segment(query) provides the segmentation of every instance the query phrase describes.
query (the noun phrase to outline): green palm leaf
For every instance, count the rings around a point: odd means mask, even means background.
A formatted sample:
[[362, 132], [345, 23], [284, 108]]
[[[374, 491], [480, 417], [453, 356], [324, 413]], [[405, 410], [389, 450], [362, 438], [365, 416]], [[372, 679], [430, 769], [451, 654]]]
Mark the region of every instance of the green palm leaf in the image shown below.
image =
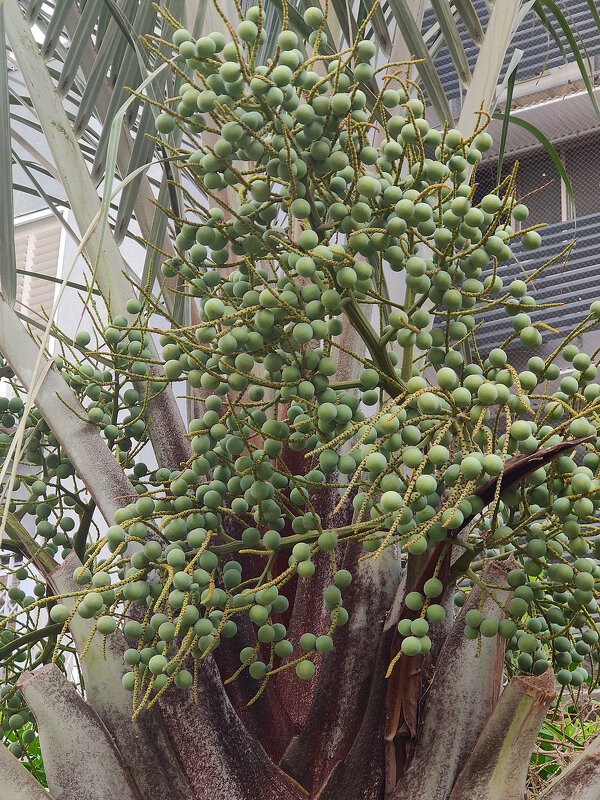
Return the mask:
[[13, 204], [10, 112], [8, 80], [8, 67], [5, 41], [4, 10], [0, 4], [0, 59], [2, 65], [0, 75], [0, 196], [2, 200], [0, 204], [0, 239], [2, 243], [0, 250], [0, 288], [7, 302], [12, 306], [15, 302], [17, 285], [13, 219], [14, 215]]

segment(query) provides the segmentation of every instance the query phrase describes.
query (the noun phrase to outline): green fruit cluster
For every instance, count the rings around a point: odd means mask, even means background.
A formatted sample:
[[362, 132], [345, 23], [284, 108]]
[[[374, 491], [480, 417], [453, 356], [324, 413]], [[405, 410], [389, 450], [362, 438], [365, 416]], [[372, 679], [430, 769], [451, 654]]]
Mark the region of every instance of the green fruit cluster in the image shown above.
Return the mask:
[[1, 734], [10, 752], [17, 758], [26, 758], [31, 764], [33, 770], [35, 770], [35, 755], [39, 750], [39, 741], [35, 727], [36, 721], [31, 711], [27, 707], [20, 691], [16, 690], [10, 683], [4, 683], [0, 688], [0, 726]]
[[[220, 446], [238, 459], [229, 494], [213, 481], [200, 490], [202, 501], [254, 517], [253, 543], [281, 547], [276, 520], [293, 506], [291, 529], [300, 535], [319, 529], [319, 516], [309, 511], [311, 494], [327, 487], [327, 474], [350, 475], [356, 522], [364, 526], [363, 547], [372, 554], [393, 543], [417, 556], [431, 549], [484, 511], [477, 488], [502, 474], [506, 460], [560, 443], [564, 435], [595, 436], [596, 429], [587, 416], [575, 412], [563, 432], [554, 431], [570, 399], [579, 391], [592, 403], [600, 393], [595, 366], [580, 353], [576, 373], [548, 397], [542, 415], [533, 423], [531, 395], [558, 376], [558, 366], [534, 356], [521, 374], [510, 367], [507, 350], [498, 347], [483, 362], [467, 363], [462, 343], [474, 334], [476, 316], [491, 303], [502, 303], [522, 344], [535, 349], [542, 341], [540, 328], [529, 316], [537, 308], [527, 281], [515, 280], [505, 290], [498, 268], [511, 259], [513, 242], [532, 250], [541, 244], [538, 231], [511, 227], [527, 220], [528, 208], [515, 202], [511, 180], [475, 203], [476, 166], [493, 142], [482, 128], [466, 140], [457, 130], [433, 130], [426, 121], [424, 102], [411, 96], [408, 85], [386, 86], [379, 98], [386, 111], [383, 144], [374, 148], [366, 134], [377, 118], [362, 87], [373, 78], [371, 43], [361, 42], [350, 58], [331, 62], [323, 79], [305, 65], [293, 31], [282, 32], [280, 59], [266, 67], [255, 64], [253, 45], [261, 36], [252, 8], [238, 35], [248, 49], [217, 41], [215, 51], [205, 41], [195, 44], [181, 30], [174, 36], [196, 79], [183, 85], [177, 109], [165, 109], [160, 123], [196, 136], [212, 126], [220, 129], [220, 138], [191, 152], [181, 168], [210, 199], [231, 185], [239, 187], [241, 206], [232, 218], [218, 205], [200, 208], [201, 224], [185, 223], [177, 239], [178, 257], [165, 263], [164, 275], [182, 277], [200, 302], [199, 346], [166, 339], [164, 355], [171, 378], [186, 376], [190, 383], [218, 397], [245, 392], [258, 409], [267, 393], [290, 406], [285, 421], [271, 422], [255, 410], [218, 413], [197, 423], [192, 471], [208, 474]], [[381, 348], [358, 374], [363, 406], [380, 406], [367, 420], [353, 393], [335, 388], [337, 338], [359, 318], [358, 303], [376, 299], [384, 267], [406, 274], [407, 304], [391, 311], [381, 333]], [[552, 483], [553, 469], [536, 469], [526, 482], [533, 514], [578, 488], [584, 497], [575, 501], [574, 515], [593, 515], [598, 478], [592, 469], [574, 466], [570, 480]], [[501, 544], [488, 553], [522, 552], [529, 581], [545, 572], [546, 549], [503, 532], [516, 504], [510, 494], [483, 520], [487, 535]], [[442, 621], [431, 601], [447, 588], [431, 578], [421, 620], [400, 620], [405, 655], [429, 650], [428, 621]], [[283, 448], [318, 453], [320, 467], [304, 479], [281, 474]], [[422, 369], [402, 370], [394, 343], [410, 353], [417, 347], [436, 374], [436, 384], [422, 377]], [[314, 573], [309, 542], [294, 544], [289, 563], [304, 578]], [[508, 624], [500, 632], [520, 654], [519, 668], [524, 668], [530, 640], [507, 635]], [[499, 631], [491, 619], [465, 628], [466, 636], [495, 636]], [[486, 425], [498, 408], [512, 421], [505, 433]], [[451, 421], [458, 417], [474, 435], [467, 450]], [[267, 477], [250, 485], [250, 458], [260, 462]], [[532, 608], [522, 609], [516, 597], [508, 613], [520, 621]], [[574, 555], [588, 553], [584, 538], [574, 537]], [[253, 448], [253, 436], [260, 433], [264, 446]], [[320, 30], [310, 43], [317, 46], [323, 35]], [[261, 519], [271, 530], [260, 533]], [[284, 506], [279, 492], [290, 494]], [[383, 402], [383, 391], [396, 399]]]

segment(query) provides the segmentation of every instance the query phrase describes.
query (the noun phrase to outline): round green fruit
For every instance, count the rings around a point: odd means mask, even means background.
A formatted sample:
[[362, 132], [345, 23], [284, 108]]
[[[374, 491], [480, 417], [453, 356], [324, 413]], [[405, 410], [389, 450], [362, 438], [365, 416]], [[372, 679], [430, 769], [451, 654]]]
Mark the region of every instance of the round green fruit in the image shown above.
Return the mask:
[[314, 30], [318, 29], [324, 17], [323, 13], [320, 8], [310, 6], [304, 13], [304, 20], [306, 24]]
[[307, 660], [304, 660], [299, 662], [296, 666], [296, 673], [298, 677], [304, 680], [309, 680], [314, 676], [316, 669], [315, 665], [311, 661]]
[[53, 606], [50, 610], [49, 616], [52, 621], [56, 623], [64, 624], [69, 616], [69, 610], [64, 604], [60, 604], [60, 603]]
[[418, 655], [421, 651], [421, 643], [416, 636], [411, 635], [406, 637], [402, 640], [401, 647], [402, 653], [408, 656], [414, 656]]
[[429, 578], [425, 583], [423, 587], [423, 591], [426, 597], [430, 598], [434, 598], [439, 597], [442, 593], [444, 589], [443, 583], [437, 578]]
[[155, 126], [158, 132], [162, 134], [167, 134], [173, 131], [175, 127], [176, 123], [176, 119], [168, 113], [160, 113], [157, 117], [155, 121]]

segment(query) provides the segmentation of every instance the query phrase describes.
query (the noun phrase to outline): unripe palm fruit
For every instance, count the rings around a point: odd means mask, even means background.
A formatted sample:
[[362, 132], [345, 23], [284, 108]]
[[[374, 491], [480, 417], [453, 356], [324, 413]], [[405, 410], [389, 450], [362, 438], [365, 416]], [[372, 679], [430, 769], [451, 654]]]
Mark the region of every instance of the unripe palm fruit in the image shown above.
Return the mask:
[[315, 665], [311, 661], [307, 660], [303, 660], [296, 665], [296, 673], [298, 677], [304, 680], [309, 680], [314, 676], [316, 669]]

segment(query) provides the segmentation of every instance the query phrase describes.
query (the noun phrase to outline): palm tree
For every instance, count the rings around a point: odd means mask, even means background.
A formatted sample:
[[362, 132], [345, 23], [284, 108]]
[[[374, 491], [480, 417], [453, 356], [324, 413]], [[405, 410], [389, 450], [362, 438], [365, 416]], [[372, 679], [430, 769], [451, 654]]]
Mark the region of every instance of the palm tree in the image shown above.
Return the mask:
[[[164, 375], [166, 356], [158, 351], [157, 336], [147, 336], [147, 369], [134, 389], [143, 411], [129, 417], [121, 450], [106, 432], [118, 419], [92, 426], [82, 402], [85, 379], [71, 371], [68, 383], [46, 351], [51, 334], [73, 353], [89, 353], [88, 342], [15, 309], [17, 278], [12, 205], [5, 201], [0, 212], [3, 246], [0, 255], [0, 346], [6, 374], [26, 392], [25, 408], [13, 403], [16, 429], [2, 471], [6, 552], [24, 553], [32, 575], [58, 609], [45, 618], [39, 601], [22, 591], [31, 608], [0, 648], [7, 679], [7, 728], [19, 732], [10, 749], [0, 747], [0, 790], [23, 800], [116, 797], [131, 799], [258, 798], [392, 798], [522, 798], [531, 750], [556, 692], [553, 671], [512, 677], [502, 692], [504, 641], [497, 637], [464, 638], [465, 617], [475, 611], [497, 626], [513, 589], [511, 574], [520, 564], [492, 560], [476, 578], [456, 623], [450, 613], [431, 643], [431, 653], [400, 659], [386, 681], [391, 658], [401, 650], [397, 622], [407, 614], [406, 594], [437, 578], [437, 559], [412, 550], [407, 564], [391, 547], [366, 562], [358, 542], [345, 543], [344, 560], [354, 575], [343, 601], [351, 620], [337, 631], [335, 649], [319, 665], [318, 680], [297, 685], [303, 669], [283, 671], [255, 700], [256, 681], [245, 672], [226, 686], [224, 678], [239, 671], [237, 652], [225, 646], [195, 663], [194, 693], [167, 691], [131, 719], [131, 696], [123, 682], [123, 635], [95, 636], [96, 616], [71, 613], [82, 602], [77, 577], [87, 580], [82, 565], [109, 525], [108, 545], [120, 553], [114, 526], [142, 484], [128, 462], [136, 440], [147, 444], [149, 471], [165, 470], [174, 497], [176, 476], [193, 458], [188, 425], [203, 412], [207, 386], [188, 375], [187, 421]], [[143, 0], [56, 3], [43, 0], [5, 0], [0, 6], [0, 39], [7, 67], [0, 84], [0, 188], [3, 199], [13, 196], [13, 162], [56, 215], [68, 206], [89, 268], [84, 299], [99, 328], [123, 316], [125, 328], [145, 302], [173, 333], [208, 325], [175, 269], [160, 273], [159, 262], [177, 266], [186, 207], [194, 205], [193, 182], [176, 177], [183, 125], [165, 137], [156, 134], [157, 117], [181, 91], [183, 61], [170, 62], [173, 21], [183, 33], [179, 46], [213, 32], [229, 35], [239, 12], [237, 3], [173, 0], [161, 11]], [[316, 24], [325, 58], [352, 47], [361, 27], [377, 46], [379, 63], [418, 60], [415, 69], [440, 127], [457, 128], [466, 140], [493, 103], [508, 48], [521, 14], [536, 14], [551, 28], [544, 9], [552, 10], [580, 66], [584, 64], [574, 35], [554, 3], [496, 2], [484, 30], [472, 0], [435, 0], [433, 29], [421, 34], [425, 2], [390, 0], [379, 7], [366, 2], [293, 3], [271, 0], [257, 13], [265, 25], [260, 58], [272, 56], [282, 24], [306, 42], [315, 34], [304, 13], [307, 7], [328, 10], [323, 25]], [[348, 302], [336, 381], [341, 390], [358, 387], [364, 367], [387, 355], [374, 338], [362, 303]], [[331, 579], [320, 569], [312, 581], [298, 583], [286, 627], [297, 636], [323, 618], [323, 591]], [[596, 743], [541, 795], [545, 800], [597, 794]], [[68, 551], [62, 559], [40, 539], [44, 519], [39, 499], [56, 480], [60, 514], [75, 508], [77, 532], [58, 531]], [[590, 438], [586, 430], [579, 438], [537, 450], [535, 463], [504, 459], [505, 489]], [[465, 91], [458, 114], [446, 95], [433, 58], [446, 47]], [[63, 460], [38, 471], [31, 442], [50, 435]], [[23, 733], [36, 719], [49, 793], [41, 785], [25, 745], [38, 740]], [[232, 183], [214, 188], [214, 196], [234, 220], [241, 207]], [[69, 648], [79, 653], [79, 689], [64, 675], [64, 657]], [[319, 514], [330, 525], [340, 492], [329, 489]], [[284, 469], [305, 476], [305, 460], [287, 448]], [[24, 125], [42, 134], [48, 152], [40, 154], [22, 133]], [[454, 545], [448, 596], [450, 601], [462, 566]], [[15, 495], [15, 470], [23, 460], [33, 469], [19, 473], [26, 496]], [[352, 528], [353, 507], [335, 517], [335, 529]], [[240, 544], [226, 532], [217, 553], [238, 552]], [[476, 64], [469, 62], [459, 24], [477, 48]], [[365, 84], [365, 101], [373, 106], [380, 89], [375, 80]], [[413, 349], [408, 345], [400, 381], [410, 380]], [[130, 242], [138, 242], [140, 262], [131, 267], [126, 255]], [[32, 505], [37, 511], [35, 535], [23, 524]], [[481, 495], [490, 504], [499, 482], [490, 482]], [[293, 543], [314, 543], [305, 527]], [[63, 483], [75, 472], [79, 493]], [[63, 287], [81, 288], [68, 273]], [[240, 631], [254, 649], [251, 629]]]

